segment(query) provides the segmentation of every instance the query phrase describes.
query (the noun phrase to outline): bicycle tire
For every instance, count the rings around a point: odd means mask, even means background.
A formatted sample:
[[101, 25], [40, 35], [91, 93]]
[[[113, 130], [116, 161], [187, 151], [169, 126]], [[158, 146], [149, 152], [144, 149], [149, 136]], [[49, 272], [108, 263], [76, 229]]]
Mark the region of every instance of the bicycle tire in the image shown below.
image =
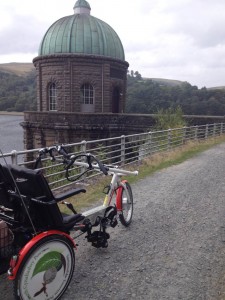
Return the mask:
[[26, 299], [44, 300], [53, 299], [60, 299], [65, 292], [72, 278], [75, 266], [75, 256], [73, 247], [70, 241], [66, 237], [59, 235], [51, 235], [37, 242], [31, 249], [21, 264], [17, 274], [16, 278], [13, 282], [13, 291], [15, 299], [25, 300]]
[[[120, 199], [120, 203], [122, 210], [120, 214], [119, 215], [120, 222], [126, 227], [128, 227], [130, 224], [132, 220], [133, 212], [133, 196], [131, 187], [129, 183], [125, 181], [126, 189], [122, 188], [122, 191]], [[127, 192], [125, 191], [127, 190]]]

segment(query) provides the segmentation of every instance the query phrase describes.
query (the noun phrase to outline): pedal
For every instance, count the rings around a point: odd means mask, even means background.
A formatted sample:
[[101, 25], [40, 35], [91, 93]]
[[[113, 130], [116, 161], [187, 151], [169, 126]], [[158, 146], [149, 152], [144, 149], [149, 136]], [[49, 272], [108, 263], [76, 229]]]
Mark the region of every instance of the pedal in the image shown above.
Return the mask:
[[110, 235], [108, 233], [100, 231], [94, 231], [94, 232], [87, 236], [86, 237], [89, 243], [90, 241], [95, 248], [101, 248], [99, 247], [106, 248], [108, 247], [108, 243], [107, 241], [110, 237]]

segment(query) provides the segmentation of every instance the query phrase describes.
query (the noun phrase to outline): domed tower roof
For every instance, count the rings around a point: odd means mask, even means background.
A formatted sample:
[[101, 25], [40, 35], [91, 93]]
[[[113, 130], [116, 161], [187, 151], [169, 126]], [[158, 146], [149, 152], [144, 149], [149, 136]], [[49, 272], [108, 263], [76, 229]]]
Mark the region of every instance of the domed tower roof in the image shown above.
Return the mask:
[[119, 37], [112, 27], [103, 21], [90, 15], [91, 8], [88, 2], [84, 0], [78, 0], [74, 6], [74, 14], [60, 19], [51, 25], [44, 36], [40, 45], [38, 55], [41, 56], [55, 54], [78, 54], [91, 55], [104, 56], [125, 61], [124, 49]]
[[79, 0], [75, 3], [74, 8], [74, 12], [77, 8], [77, 14], [78, 12], [81, 8], [85, 8], [85, 9], [90, 11], [91, 9], [90, 5], [89, 4], [86, 0]]

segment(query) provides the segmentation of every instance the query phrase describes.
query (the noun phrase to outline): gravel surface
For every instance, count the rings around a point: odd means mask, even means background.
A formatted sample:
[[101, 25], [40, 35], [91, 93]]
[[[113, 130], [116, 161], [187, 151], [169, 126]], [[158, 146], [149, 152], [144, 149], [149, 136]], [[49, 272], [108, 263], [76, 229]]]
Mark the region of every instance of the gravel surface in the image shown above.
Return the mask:
[[[224, 283], [225, 279], [225, 143], [211, 149], [181, 164], [163, 170], [132, 185], [135, 208], [132, 225], [127, 229], [120, 225], [110, 232], [111, 236], [108, 249], [95, 249], [82, 238], [77, 239], [79, 246], [76, 252], [76, 271], [63, 300], [95, 300], [104, 299], [125, 300], [129, 299], [152, 300], [175, 300], [179, 299], [190, 300], [220, 300], [225, 299]], [[1, 299], [12, 300], [10, 283], [1, 276], [0, 281]]]

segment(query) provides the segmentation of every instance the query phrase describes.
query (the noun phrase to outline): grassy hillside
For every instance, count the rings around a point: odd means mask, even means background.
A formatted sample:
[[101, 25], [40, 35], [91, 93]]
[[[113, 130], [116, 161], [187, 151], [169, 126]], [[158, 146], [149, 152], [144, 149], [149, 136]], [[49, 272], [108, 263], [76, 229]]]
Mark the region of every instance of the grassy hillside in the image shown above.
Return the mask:
[[[34, 71], [34, 67], [32, 63], [20, 63], [12, 62], [14, 63], [10, 63], [0, 64], [0, 71], [17, 75], [17, 76], [21, 76], [26, 75], [32, 71], [33, 69]], [[160, 78], [144, 78], [142, 79], [147, 80], [151, 79], [153, 82], [157, 82], [159, 84], [170, 86], [175, 86], [180, 85], [184, 82], [177, 80], [168, 79]]]
[[206, 88], [209, 90], [225, 90], [225, 86], [219, 86], [217, 87]]
[[184, 82], [182, 81], [170, 79], [158, 78], [147, 78], [145, 79], [150, 79], [154, 82], [158, 83], [159, 85], [174, 86], [181, 86]]
[[[25, 76], [35, 69], [33, 63], [23, 63], [11, 62], [13, 63], [8, 63], [0, 64], [0, 72], [3, 72], [16, 75], [19, 76]], [[184, 82], [179, 80], [160, 78], [147, 78], [143, 77], [143, 80], [149, 80], [149, 79], [161, 85], [174, 87], [172, 86], [181, 86]], [[208, 88], [206, 89], [217, 90], [224, 90], [225, 88], [225, 86], [217, 86], [219, 87], [214, 87]]]
[[25, 76], [29, 73], [35, 69], [32, 63], [6, 63], [4, 64], [0, 64], [0, 71], [3, 72], [16, 75], [19, 76]]

